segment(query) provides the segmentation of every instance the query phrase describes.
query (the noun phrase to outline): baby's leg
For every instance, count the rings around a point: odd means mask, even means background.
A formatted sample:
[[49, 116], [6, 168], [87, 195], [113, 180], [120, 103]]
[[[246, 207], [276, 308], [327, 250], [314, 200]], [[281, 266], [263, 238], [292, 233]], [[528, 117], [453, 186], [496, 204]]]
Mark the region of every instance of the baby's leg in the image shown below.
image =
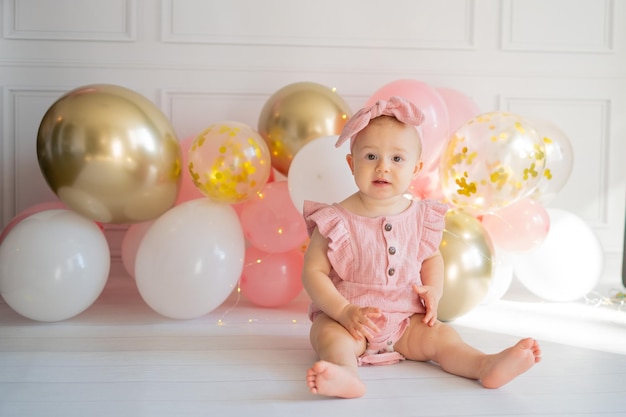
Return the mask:
[[444, 370], [450, 373], [480, 381], [482, 385], [488, 388], [497, 388], [509, 382], [519, 375], [525, 372], [541, 359], [541, 351], [536, 341], [529, 338], [520, 340], [517, 344], [497, 354], [487, 355], [464, 342], [456, 331], [450, 326], [442, 323], [438, 323], [431, 327], [424, 324], [421, 320], [422, 316], [416, 315], [412, 317], [410, 326], [394, 348], [408, 359], [437, 362]]
[[316, 394], [346, 398], [353, 398], [362, 396], [365, 392], [365, 386], [358, 374], [357, 357], [365, 351], [365, 341], [356, 341], [343, 326], [322, 313], [315, 318], [311, 330], [311, 342], [313, 347], [320, 359], [307, 372], [307, 384], [311, 392]]

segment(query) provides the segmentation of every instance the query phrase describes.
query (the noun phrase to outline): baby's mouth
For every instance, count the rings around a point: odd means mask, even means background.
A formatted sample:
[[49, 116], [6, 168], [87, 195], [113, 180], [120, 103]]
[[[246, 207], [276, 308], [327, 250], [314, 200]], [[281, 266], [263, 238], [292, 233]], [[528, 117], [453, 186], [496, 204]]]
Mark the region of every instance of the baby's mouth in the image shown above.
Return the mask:
[[383, 179], [378, 179], [374, 180], [374, 183], [377, 184], [389, 184], [389, 181], [387, 181]]

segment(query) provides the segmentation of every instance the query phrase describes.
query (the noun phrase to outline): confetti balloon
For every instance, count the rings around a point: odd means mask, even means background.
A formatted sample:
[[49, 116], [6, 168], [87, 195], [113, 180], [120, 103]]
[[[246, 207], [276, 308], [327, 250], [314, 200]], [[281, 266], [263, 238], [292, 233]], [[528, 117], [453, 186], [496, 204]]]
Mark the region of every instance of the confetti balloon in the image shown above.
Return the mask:
[[265, 186], [270, 175], [271, 167], [271, 161], [269, 151], [262, 137], [250, 127], [242, 123], [225, 121], [210, 126], [199, 135], [193, 142], [188, 152], [188, 169], [195, 185], [206, 196], [217, 202], [231, 204], [246, 200], [255, 194]]
[[285, 86], [273, 94], [267, 101], [261, 111], [258, 124], [258, 130], [267, 143], [270, 150], [273, 167], [283, 175], [287, 175], [292, 159], [302, 146], [310, 141], [320, 137], [340, 134], [351, 113], [348, 104], [333, 90], [320, 84], [309, 82], [300, 82]]
[[195, 184], [188, 169], [184, 168], [188, 166], [189, 150], [197, 136], [193, 135], [182, 140], [180, 144], [182, 155], [182, 177], [180, 190], [175, 204], [179, 205], [184, 202], [200, 198], [205, 198], [205, 196]]
[[482, 302], [489, 292], [494, 274], [494, 252], [493, 245], [488, 235], [478, 220], [471, 215], [459, 209], [454, 209], [447, 212], [445, 218], [445, 228], [440, 246], [440, 250], [444, 261], [444, 282], [443, 295], [439, 303], [438, 318], [444, 321], [449, 321], [457, 318], [467, 313]]
[[556, 126], [548, 121], [537, 119], [530, 119], [529, 121], [539, 136], [545, 147], [546, 155], [546, 165], [542, 176], [537, 186], [532, 194], [532, 198], [544, 204], [545, 205], [554, 199], [560, 190], [564, 187], [568, 180], [572, 171], [574, 158], [572, 146], [566, 134]]
[[543, 174], [546, 160], [544, 143], [530, 125], [518, 115], [504, 112], [493, 112], [478, 116], [459, 128], [450, 140], [441, 158], [440, 167], [440, 176], [444, 196], [452, 204], [474, 214], [480, 214], [497, 210], [530, 194], [536, 187]]
[[179, 190], [181, 174], [181, 153], [177, 138], [166, 116], [146, 98], [131, 90], [116, 85], [88, 85], [69, 92], [54, 103], [45, 114], [39, 127], [37, 138], [37, 153], [39, 165], [46, 182], [63, 203], [78, 213], [93, 220], [106, 223], [134, 223], [155, 219], [173, 206]]

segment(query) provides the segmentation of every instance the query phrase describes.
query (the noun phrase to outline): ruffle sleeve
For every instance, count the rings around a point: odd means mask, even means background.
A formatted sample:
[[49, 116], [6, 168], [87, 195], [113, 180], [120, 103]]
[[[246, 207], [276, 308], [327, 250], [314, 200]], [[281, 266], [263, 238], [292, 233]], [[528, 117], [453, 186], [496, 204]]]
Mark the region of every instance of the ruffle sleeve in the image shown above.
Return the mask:
[[303, 214], [309, 236], [311, 236], [316, 227], [320, 234], [328, 240], [328, 250], [327, 255], [332, 266], [339, 276], [344, 277], [350, 276], [352, 272], [353, 260], [353, 253], [349, 233], [342, 218], [335, 207], [327, 204], [309, 201], [304, 201]]
[[439, 248], [442, 238], [445, 225], [445, 215], [449, 209], [448, 205], [432, 200], [422, 200], [423, 209], [421, 214], [423, 217], [423, 227], [422, 238], [420, 244], [420, 258], [426, 259], [432, 256]]

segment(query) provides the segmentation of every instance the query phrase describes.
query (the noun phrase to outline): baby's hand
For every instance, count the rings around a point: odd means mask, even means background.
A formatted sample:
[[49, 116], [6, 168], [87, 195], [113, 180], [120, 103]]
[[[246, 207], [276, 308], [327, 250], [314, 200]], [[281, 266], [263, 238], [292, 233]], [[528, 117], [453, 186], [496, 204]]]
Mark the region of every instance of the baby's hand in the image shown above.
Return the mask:
[[429, 326], [433, 327], [437, 320], [438, 298], [433, 294], [432, 287], [428, 286], [423, 286], [413, 285], [414, 290], [423, 303], [426, 309], [426, 312], [422, 321]]
[[379, 329], [372, 320], [381, 316], [380, 308], [368, 307], [362, 307], [352, 304], [348, 304], [341, 312], [338, 320], [341, 325], [343, 325], [356, 340], [361, 340], [364, 338], [371, 338], [373, 334], [379, 332]]

